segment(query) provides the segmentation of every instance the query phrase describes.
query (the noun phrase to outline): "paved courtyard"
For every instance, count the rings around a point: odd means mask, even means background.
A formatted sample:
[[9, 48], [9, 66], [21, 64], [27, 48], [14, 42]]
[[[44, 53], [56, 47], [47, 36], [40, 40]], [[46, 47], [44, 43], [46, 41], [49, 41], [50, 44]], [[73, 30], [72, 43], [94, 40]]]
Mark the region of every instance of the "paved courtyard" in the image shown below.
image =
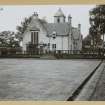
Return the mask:
[[68, 99], [68, 98], [72, 93], [81, 83], [92, 71], [98, 65], [99, 61], [93, 60], [44, 60], [26, 59], [0, 59], [0, 100], [61, 100], [63, 101]]

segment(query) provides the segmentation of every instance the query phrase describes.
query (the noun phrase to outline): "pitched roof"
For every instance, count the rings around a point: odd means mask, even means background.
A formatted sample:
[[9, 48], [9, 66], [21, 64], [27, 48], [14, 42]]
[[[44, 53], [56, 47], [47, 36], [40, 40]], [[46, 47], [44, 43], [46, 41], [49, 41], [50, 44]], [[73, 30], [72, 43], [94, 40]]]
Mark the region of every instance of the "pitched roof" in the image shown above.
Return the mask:
[[[47, 32], [47, 36], [49, 36], [53, 34], [53, 32], [56, 32], [57, 37], [58, 36], [62, 36], [60, 35], [65, 36], [69, 35], [70, 31], [70, 27], [71, 28], [69, 23], [68, 22], [60, 23], [48, 23], [45, 21], [41, 19], [33, 19], [33, 20], [29, 26], [28, 24], [28, 30], [41, 30], [36, 26], [37, 20], [39, 22], [46, 31]], [[78, 28], [76, 28], [72, 27], [73, 38], [76, 39], [78, 39], [80, 37], [79, 34]]]
[[46, 23], [48, 24], [44, 24], [44, 25], [46, 28], [48, 35], [50, 35], [54, 32], [56, 32], [57, 35], [68, 35], [69, 33], [69, 24], [67, 23]]

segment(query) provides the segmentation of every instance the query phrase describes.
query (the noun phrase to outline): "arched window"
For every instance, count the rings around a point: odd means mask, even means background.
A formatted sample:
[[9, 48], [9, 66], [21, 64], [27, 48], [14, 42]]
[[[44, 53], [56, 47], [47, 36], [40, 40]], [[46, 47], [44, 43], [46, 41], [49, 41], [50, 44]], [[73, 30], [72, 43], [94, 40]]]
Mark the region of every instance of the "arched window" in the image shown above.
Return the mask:
[[60, 21], [59, 17], [57, 20], [58, 24]]

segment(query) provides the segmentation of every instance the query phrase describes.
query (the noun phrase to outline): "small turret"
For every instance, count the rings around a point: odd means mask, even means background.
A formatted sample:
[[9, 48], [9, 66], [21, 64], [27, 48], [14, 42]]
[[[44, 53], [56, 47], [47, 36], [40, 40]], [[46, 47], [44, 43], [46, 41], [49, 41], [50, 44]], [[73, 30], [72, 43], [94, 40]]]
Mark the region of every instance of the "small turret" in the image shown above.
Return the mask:
[[55, 12], [54, 19], [54, 23], [64, 23], [65, 21], [65, 16], [60, 7], [56, 13]]
[[68, 21], [71, 25], [72, 18], [70, 14], [68, 16]]
[[81, 33], [81, 24], [78, 24], [78, 29]]

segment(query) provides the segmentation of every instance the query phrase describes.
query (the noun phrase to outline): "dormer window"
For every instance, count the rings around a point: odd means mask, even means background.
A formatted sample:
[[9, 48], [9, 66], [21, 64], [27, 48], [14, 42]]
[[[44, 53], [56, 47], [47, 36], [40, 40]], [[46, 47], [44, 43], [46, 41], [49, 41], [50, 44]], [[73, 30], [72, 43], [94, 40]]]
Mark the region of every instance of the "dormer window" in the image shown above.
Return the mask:
[[55, 39], [56, 38], [56, 34], [55, 30], [52, 34], [52, 38]]

